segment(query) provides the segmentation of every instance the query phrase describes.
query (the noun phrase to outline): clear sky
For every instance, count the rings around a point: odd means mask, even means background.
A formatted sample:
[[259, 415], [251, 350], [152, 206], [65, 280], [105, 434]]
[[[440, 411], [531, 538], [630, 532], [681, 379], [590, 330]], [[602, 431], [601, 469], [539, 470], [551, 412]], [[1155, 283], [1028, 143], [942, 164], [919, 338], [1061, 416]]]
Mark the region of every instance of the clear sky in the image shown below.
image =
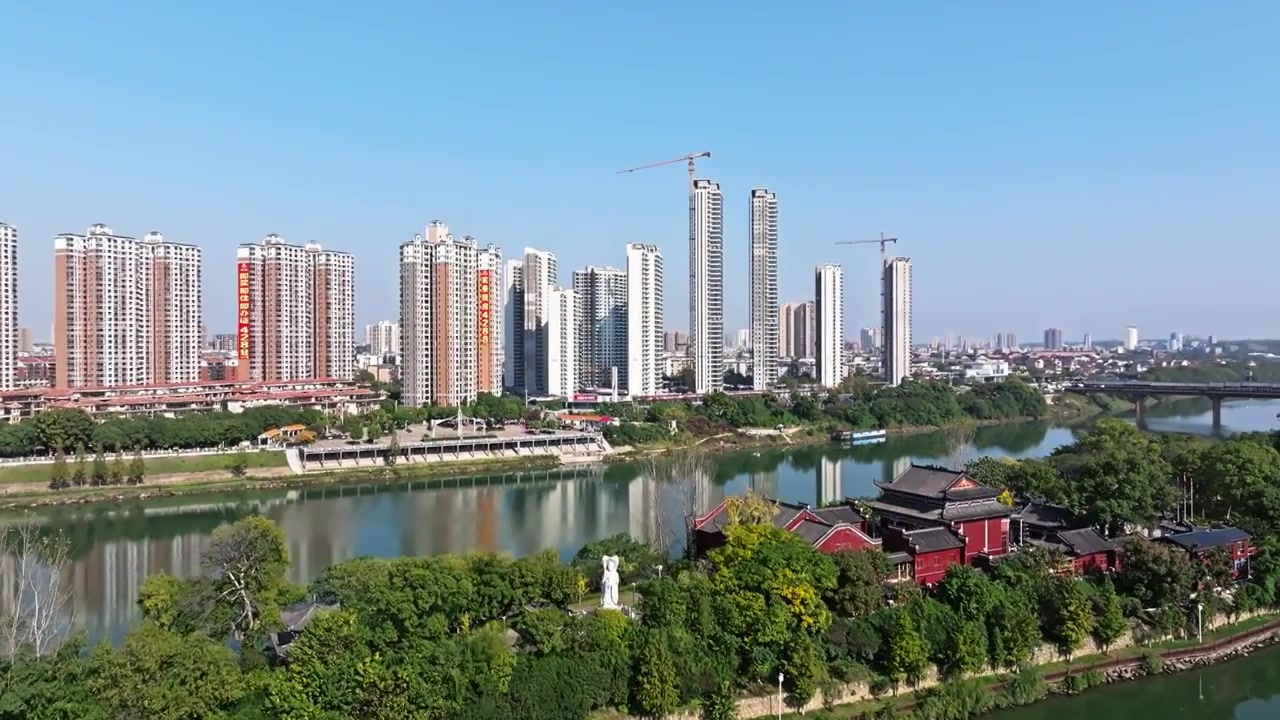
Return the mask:
[[837, 248], [833, 242], [893, 233], [914, 262], [916, 341], [949, 333], [979, 338], [1006, 330], [1034, 340], [1046, 326], [1064, 327], [1067, 336], [1120, 337], [1129, 323], [1151, 338], [1175, 330], [1231, 337], [1279, 336], [1280, 204], [1280, 2], [946, 0], [782, 3], [759, 0], [623, 3], [596, 0], [308, 2], [49, 2], [9, 3], [0, 55], [0, 218], [21, 231], [21, 321], [48, 335], [52, 237], [100, 222], [137, 237], [152, 229], [205, 248], [205, 318], [214, 333], [233, 330], [234, 246], [273, 234], [357, 253], [358, 323], [396, 317], [396, 248], [434, 219], [514, 254], [529, 245], [557, 253], [565, 285], [572, 269], [589, 264], [622, 266], [625, 242], [657, 243], [665, 251], [667, 327], [687, 327], [687, 187], [682, 164], [617, 177], [615, 170], [709, 149], [698, 175], [719, 181], [726, 194], [727, 331], [747, 324], [747, 191], [760, 185], [778, 192], [781, 224], [780, 301], [812, 298], [814, 264], [835, 261], [846, 265], [848, 333], [878, 320], [875, 245]]

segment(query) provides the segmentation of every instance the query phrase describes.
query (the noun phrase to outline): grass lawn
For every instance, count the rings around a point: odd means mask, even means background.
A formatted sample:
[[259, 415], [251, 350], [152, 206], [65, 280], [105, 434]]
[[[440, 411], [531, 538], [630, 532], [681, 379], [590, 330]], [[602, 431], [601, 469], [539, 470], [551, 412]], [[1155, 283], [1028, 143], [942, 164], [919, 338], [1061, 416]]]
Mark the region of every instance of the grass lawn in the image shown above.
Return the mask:
[[[198, 454], [155, 457], [144, 457], [147, 476], [153, 476], [227, 470], [234, 453], [212, 455]], [[48, 484], [52, 463], [35, 464], [9, 465], [0, 464], [0, 483], [17, 483]], [[256, 468], [282, 467], [287, 464], [285, 453], [277, 451], [268, 452], [250, 451], [245, 453], [245, 460], [249, 470]], [[125, 463], [131, 461], [132, 455], [125, 453]], [[108, 463], [114, 462], [114, 455], [107, 455]], [[92, 463], [92, 457], [86, 457], [86, 463]], [[69, 464], [74, 461], [68, 457]]]

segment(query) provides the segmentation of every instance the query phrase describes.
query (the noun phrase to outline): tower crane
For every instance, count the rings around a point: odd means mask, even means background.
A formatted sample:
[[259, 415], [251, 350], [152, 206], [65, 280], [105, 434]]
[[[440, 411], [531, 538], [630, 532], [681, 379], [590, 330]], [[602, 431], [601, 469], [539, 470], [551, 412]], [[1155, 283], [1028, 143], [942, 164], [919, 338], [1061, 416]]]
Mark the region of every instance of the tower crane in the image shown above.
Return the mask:
[[663, 166], [676, 163], [683, 161], [687, 161], [689, 181], [690, 188], [692, 189], [694, 181], [695, 171], [695, 160], [701, 158], [711, 158], [711, 151], [701, 151], [688, 154], [672, 159], [617, 171], [617, 174], [626, 174], [641, 170]]
[[895, 237], [886, 237], [884, 233], [880, 233], [880, 238], [877, 240], [865, 240], [843, 241], [835, 243], [838, 245], [853, 245], [878, 243], [880, 247], [881, 262], [882, 267], [887, 259], [887, 244], [891, 243], [895, 244], [899, 240]]

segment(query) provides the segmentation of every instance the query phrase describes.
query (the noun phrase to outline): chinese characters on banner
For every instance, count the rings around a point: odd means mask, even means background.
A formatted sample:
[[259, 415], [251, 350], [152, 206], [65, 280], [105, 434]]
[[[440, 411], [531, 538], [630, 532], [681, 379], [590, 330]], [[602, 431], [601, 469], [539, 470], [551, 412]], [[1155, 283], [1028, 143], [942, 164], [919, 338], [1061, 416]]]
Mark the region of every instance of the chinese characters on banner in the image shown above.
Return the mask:
[[238, 358], [248, 360], [250, 351], [250, 265], [246, 263], [238, 263], [238, 317], [237, 336]]
[[481, 270], [478, 275], [479, 280], [478, 295], [479, 302], [478, 325], [478, 341], [480, 346], [488, 346], [491, 340], [491, 328], [490, 323], [491, 319], [492, 281], [492, 270]]

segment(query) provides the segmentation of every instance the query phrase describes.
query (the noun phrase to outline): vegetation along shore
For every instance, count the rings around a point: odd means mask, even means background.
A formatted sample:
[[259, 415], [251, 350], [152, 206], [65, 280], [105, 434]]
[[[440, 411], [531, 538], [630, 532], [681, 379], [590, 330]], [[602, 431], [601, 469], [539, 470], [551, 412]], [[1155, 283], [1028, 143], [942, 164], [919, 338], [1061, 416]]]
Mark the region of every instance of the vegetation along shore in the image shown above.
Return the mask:
[[[1212, 443], [1179, 436], [1151, 436], [1119, 421], [1105, 421], [1044, 460], [973, 462], [970, 479], [1002, 490], [1001, 501], [1019, 508], [1033, 497], [1104, 537], [1123, 557], [1110, 572], [1081, 568], [1053, 544], [1021, 543], [989, 564], [951, 563], [930, 586], [900, 574], [900, 558], [874, 548], [821, 553], [807, 538], [776, 523], [781, 506], [755, 495], [727, 500], [720, 545], [675, 559], [670, 554], [694, 534], [694, 514], [651, 546], [623, 535], [588, 545], [568, 564], [553, 551], [519, 559], [490, 554], [388, 559], [358, 558], [331, 567], [307, 588], [286, 581], [287, 546], [281, 529], [257, 516], [217, 529], [203, 558], [205, 572], [191, 579], [153, 575], [139, 594], [144, 621], [119, 645], [82, 653], [76, 639], [52, 635], [52, 626], [22, 621], [4, 657], [0, 703], [17, 717], [126, 717], [139, 716], [245, 718], [457, 718], [461, 720], [585, 720], [591, 717], [697, 717], [715, 720], [775, 715], [779, 681], [785, 705], [817, 717], [970, 718], [997, 705], [1030, 702], [1046, 694], [1046, 677], [1062, 692], [1079, 692], [1109, 675], [1078, 670], [1109, 658], [1152, 672], [1163, 670], [1162, 653], [1269, 626], [1280, 579], [1280, 457], [1274, 436], [1259, 434]], [[1155, 528], [1174, 519], [1205, 525], [1230, 522], [1244, 555], [1121, 534], [1133, 528]], [[629, 607], [626, 612], [593, 608], [602, 555], [620, 555], [619, 579]], [[38, 550], [57, 563], [57, 544], [36, 533], [25, 535]], [[18, 582], [45, 582], [59, 574], [33, 573]], [[1184, 499], [1194, 479], [1194, 514]], [[44, 594], [68, 605], [62, 591]]]

